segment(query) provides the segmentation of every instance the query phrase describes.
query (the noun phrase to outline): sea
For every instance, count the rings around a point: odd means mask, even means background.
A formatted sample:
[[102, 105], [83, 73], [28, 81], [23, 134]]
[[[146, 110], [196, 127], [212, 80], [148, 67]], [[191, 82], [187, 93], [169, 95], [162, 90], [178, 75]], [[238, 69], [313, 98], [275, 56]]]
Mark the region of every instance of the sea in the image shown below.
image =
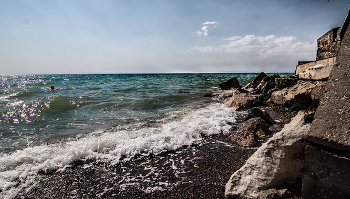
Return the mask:
[[[254, 73], [244, 74], [237, 73], [213, 74], [87, 74], [21, 75], [0, 75], [0, 198], [11, 198], [35, 185], [36, 176], [42, 173], [62, 172], [75, 161], [89, 162], [94, 161], [103, 161], [113, 165], [117, 164], [121, 161], [132, 161], [133, 156], [140, 155], [147, 156], [151, 154], [155, 156], [166, 151], [175, 151], [183, 146], [187, 146], [200, 142], [206, 136], [224, 133], [228, 133], [237, 116], [236, 112], [222, 103], [219, 96], [229, 91], [223, 91], [218, 88], [219, 84], [236, 76], [242, 86], [252, 81], [258, 74]], [[283, 76], [291, 75], [286, 73], [278, 75]]]

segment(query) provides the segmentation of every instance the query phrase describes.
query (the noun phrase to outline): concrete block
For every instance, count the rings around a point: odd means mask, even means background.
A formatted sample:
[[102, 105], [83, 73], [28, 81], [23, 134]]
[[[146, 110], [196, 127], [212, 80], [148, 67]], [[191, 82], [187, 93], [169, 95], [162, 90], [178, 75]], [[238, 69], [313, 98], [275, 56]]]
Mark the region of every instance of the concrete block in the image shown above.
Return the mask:
[[302, 198], [311, 199], [330, 198], [335, 199], [350, 198], [350, 158], [343, 156], [311, 146], [307, 146], [305, 150], [305, 157], [303, 173], [302, 180]]

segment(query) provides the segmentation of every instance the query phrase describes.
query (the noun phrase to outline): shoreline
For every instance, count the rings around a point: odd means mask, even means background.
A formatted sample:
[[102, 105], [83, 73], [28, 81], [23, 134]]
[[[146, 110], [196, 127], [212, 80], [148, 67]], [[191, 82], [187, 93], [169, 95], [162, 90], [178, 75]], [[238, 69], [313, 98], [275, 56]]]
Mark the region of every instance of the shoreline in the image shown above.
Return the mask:
[[256, 148], [252, 149], [247, 149], [228, 144], [211, 137], [206, 137], [200, 144], [191, 146], [172, 152], [161, 154], [157, 156], [138, 156], [129, 161], [121, 162], [114, 166], [104, 162], [96, 162], [85, 165], [79, 165], [74, 167], [68, 168], [63, 172], [51, 174], [42, 174], [37, 176], [38, 183], [27, 193], [23, 195], [19, 195], [15, 198], [20, 198], [23, 196], [26, 198], [93, 198], [97, 196], [105, 198], [224, 198], [225, 186], [232, 172], [239, 169], [251, 155], [255, 152]]
[[[232, 174], [243, 166], [248, 158], [259, 148], [257, 147], [241, 147], [231, 143], [227, 135], [221, 133], [217, 135], [204, 136], [201, 142], [187, 147], [182, 147], [178, 150], [164, 153], [157, 155], [143, 156], [139, 155], [127, 161], [122, 161], [115, 165], [105, 162], [77, 163], [73, 166], [66, 169], [62, 172], [57, 172], [50, 174], [38, 174], [35, 180], [36, 184], [30, 189], [19, 194], [14, 198], [53, 198], [93, 198], [97, 196], [105, 198], [225, 198], [225, 186]], [[286, 113], [278, 112], [278, 106], [272, 107], [260, 107], [265, 111], [269, 113], [274, 120], [278, 120], [278, 123], [270, 127], [270, 131], [269, 136], [259, 140], [259, 145], [264, 142], [270, 137], [281, 130], [285, 124], [290, 122], [290, 119], [297, 113]], [[237, 119], [238, 123], [242, 122], [244, 118], [244, 113]]]

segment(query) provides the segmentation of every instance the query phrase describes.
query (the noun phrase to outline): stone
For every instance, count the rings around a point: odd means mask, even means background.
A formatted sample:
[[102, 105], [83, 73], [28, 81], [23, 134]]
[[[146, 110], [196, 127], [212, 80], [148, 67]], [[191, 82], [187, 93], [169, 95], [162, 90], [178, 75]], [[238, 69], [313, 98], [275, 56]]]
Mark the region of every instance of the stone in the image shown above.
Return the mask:
[[274, 88], [270, 90], [267, 92], [267, 95], [270, 95], [271, 98], [271, 94], [276, 91], [281, 90], [278, 88]]
[[267, 106], [265, 102], [258, 99], [259, 100], [254, 101], [252, 105], [253, 107], [262, 106]]
[[305, 110], [309, 107], [307, 105], [300, 103], [292, 101], [287, 101], [280, 107], [279, 111], [282, 112], [297, 112], [301, 110]]
[[287, 101], [294, 101], [300, 103], [311, 103], [312, 101], [311, 93], [316, 86], [318, 82], [304, 81], [299, 81], [297, 84], [291, 87], [285, 88], [281, 90], [273, 92], [271, 95], [271, 100], [272, 98], [273, 103], [282, 105], [283, 104]]
[[275, 88], [276, 86], [275, 80], [276, 78], [280, 78], [281, 77], [277, 74], [275, 74], [264, 78], [261, 82], [256, 88], [257, 89], [257, 93], [264, 93], [264, 94], [268, 92], [270, 90]]
[[295, 77], [289, 76], [291, 77], [277, 78], [275, 79], [276, 87], [280, 89], [287, 88], [285, 87], [290, 87], [296, 84], [298, 79], [299, 78]]
[[267, 77], [269, 77], [263, 72], [262, 72], [253, 80], [252, 85], [254, 88], [257, 88], [260, 83]]
[[272, 100], [270, 99], [272, 98], [268, 99], [266, 102], [266, 105], [271, 106], [273, 106], [274, 105]]
[[306, 115], [305, 114], [304, 121], [310, 123], [313, 121], [314, 117], [314, 113], [311, 113]]
[[[254, 146], [257, 144], [257, 140], [258, 134], [261, 136], [265, 135], [268, 132], [269, 128], [267, 124], [263, 119], [259, 118], [253, 118], [239, 124], [236, 132], [231, 134], [229, 137], [233, 143], [234, 143], [241, 146], [248, 147]], [[261, 130], [262, 131], [264, 132], [262, 134]]]
[[243, 166], [232, 175], [226, 185], [225, 190], [225, 198], [258, 198], [262, 190], [266, 190], [272, 188], [276, 188], [287, 182], [291, 183], [295, 182], [302, 176], [303, 160], [303, 152], [306, 144], [300, 141], [307, 136], [310, 125], [303, 123], [305, 112], [300, 110], [299, 113], [294, 117], [290, 123], [285, 125], [283, 129], [272, 137], [265, 143], [247, 160], [245, 165]]
[[272, 188], [274, 189], [262, 190], [260, 193], [259, 199], [278, 199], [291, 198], [293, 196], [291, 192], [286, 189], [283, 189], [279, 190]]
[[264, 101], [266, 101], [271, 98], [271, 94], [263, 94], [259, 96], [258, 99]]
[[239, 111], [244, 110], [252, 104], [256, 99], [257, 98], [247, 93], [241, 93], [237, 91], [233, 94], [233, 96], [229, 98], [227, 98], [224, 102], [225, 104], [233, 108], [234, 110]]
[[259, 129], [254, 133], [260, 138], [266, 136], [266, 132], [264, 131], [260, 128], [261, 129]]
[[219, 84], [219, 88], [222, 90], [225, 90], [238, 89], [236, 90], [241, 89], [241, 87], [237, 78], [235, 77], [234, 77], [223, 83]]
[[271, 118], [269, 114], [264, 111], [260, 110], [262, 109], [257, 108], [253, 108], [249, 110], [248, 113], [247, 117], [245, 118], [245, 122], [246, 121], [252, 118], [257, 118], [257, 117], [261, 118], [269, 125], [275, 124], [276, 122]]

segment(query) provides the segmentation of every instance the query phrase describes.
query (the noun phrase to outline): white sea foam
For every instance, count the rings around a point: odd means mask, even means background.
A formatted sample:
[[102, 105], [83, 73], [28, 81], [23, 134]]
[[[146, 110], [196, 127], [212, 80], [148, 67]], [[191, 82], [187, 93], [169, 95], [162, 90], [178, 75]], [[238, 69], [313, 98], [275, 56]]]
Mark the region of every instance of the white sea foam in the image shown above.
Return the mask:
[[61, 171], [75, 160], [79, 160], [96, 159], [109, 161], [113, 164], [118, 164], [123, 156], [125, 161], [139, 153], [150, 154], [158, 154], [167, 150], [175, 150], [184, 145], [190, 145], [201, 140], [201, 134], [208, 135], [217, 134], [223, 132], [228, 132], [231, 126], [227, 122], [234, 122], [235, 118], [235, 114], [231, 109], [220, 103], [216, 103], [187, 113], [170, 115], [164, 120], [159, 120], [160, 124], [155, 127], [150, 127], [131, 130], [130, 129], [111, 132], [96, 132], [89, 136], [69, 141], [26, 148], [15, 152], [11, 154], [1, 154], [0, 159], [0, 190], [1, 188], [0, 197], [8, 198], [12, 198], [20, 191], [24, 191], [34, 184], [34, 179], [39, 171]]

